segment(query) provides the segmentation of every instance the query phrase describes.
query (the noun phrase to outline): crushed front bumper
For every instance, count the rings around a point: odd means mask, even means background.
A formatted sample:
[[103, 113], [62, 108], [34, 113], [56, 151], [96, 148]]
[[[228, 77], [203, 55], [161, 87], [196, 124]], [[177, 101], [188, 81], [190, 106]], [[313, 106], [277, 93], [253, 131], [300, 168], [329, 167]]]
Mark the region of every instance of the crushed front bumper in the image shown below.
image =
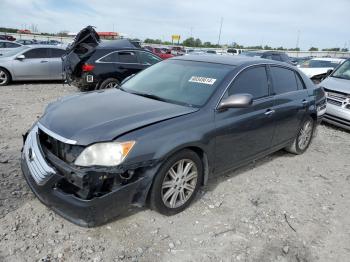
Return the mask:
[[60, 170], [61, 166], [54, 165], [47, 160], [37, 139], [37, 128], [35, 125], [26, 138], [21, 157], [21, 166], [23, 174], [28, 184], [33, 192], [41, 202], [49, 207], [66, 219], [80, 226], [87, 227], [91, 227], [103, 224], [121, 214], [127, 210], [130, 204], [141, 205], [145, 202], [148, 190], [149, 190], [156, 168], [147, 168], [143, 173], [127, 183], [118, 185], [117, 187], [113, 187], [111, 191], [88, 199], [84, 199], [71, 192], [62, 189], [62, 181], [66, 181], [66, 177]]

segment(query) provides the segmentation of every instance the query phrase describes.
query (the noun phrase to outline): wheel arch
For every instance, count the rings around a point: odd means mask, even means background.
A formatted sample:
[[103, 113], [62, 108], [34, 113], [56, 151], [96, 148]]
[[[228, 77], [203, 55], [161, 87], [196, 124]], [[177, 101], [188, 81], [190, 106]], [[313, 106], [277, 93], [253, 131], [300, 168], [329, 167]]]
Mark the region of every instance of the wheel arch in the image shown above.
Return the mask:
[[12, 81], [13, 79], [13, 77], [11, 71], [6, 68], [7, 67], [0, 66], [0, 69], [4, 70], [8, 73], [10, 78], [9, 81]]

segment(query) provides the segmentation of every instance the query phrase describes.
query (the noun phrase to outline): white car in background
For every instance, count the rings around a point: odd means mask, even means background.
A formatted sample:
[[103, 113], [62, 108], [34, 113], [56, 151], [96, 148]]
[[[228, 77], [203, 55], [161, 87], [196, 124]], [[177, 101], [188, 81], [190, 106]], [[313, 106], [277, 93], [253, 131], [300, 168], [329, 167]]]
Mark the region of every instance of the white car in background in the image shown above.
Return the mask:
[[0, 40], [0, 56], [5, 53], [14, 49], [15, 48], [21, 47], [22, 45], [22, 44], [10, 41], [4, 40]]
[[326, 77], [329, 70], [332, 70], [345, 61], [345, 59], [333, 58], [313, 58], [313, 59], [306, 61], [299, 66], [298, 66], [300, 70], [316, 83], [319, 83], [322, 79]]

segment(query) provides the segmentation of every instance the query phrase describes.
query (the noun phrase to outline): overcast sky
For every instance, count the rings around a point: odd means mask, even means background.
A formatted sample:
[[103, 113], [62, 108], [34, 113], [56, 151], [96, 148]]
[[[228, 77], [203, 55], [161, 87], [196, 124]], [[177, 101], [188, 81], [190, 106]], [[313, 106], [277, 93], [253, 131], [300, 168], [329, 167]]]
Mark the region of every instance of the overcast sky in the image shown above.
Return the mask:
[[240, 1], [228, 0], [213, 1], [209, 0], [177, 0], [173, 1], [157, 0], [140, 1], [134, 0], [115, 1], [109, 0], [0, 0], [1, 11], [0, 20], [0, 27], [12, 27], [21, 28], [26, 24], [29, 29], [31, 24], [37, 25], [39, 31], [55, 33], [64, 30], [72, 32], [77, 32], [86, 25], [95, 25], [98, 31], [115, 31], [124, 33], [130, 37], [147, 38], [157, 38], [171, 41], [171, 34], [180, 34], [182, 40], [190, 36], [206, 41], [217, 43], [218, 39], [221, 16], [223, 20], [222, 32], [220, 44], [226, 44], [234, 42], [245, 45], [263, 45], [291, 47], [295, 47], [297, 43], [298, 30], [300, 33], [299, 45], [303, 50], [313, 46], [322, 48], [329, 47], [350, 47], [350, 35], [349, 31], [350, 17], [350, 0], [335, 0], [331, 1], [319, 0], [244, 0]]

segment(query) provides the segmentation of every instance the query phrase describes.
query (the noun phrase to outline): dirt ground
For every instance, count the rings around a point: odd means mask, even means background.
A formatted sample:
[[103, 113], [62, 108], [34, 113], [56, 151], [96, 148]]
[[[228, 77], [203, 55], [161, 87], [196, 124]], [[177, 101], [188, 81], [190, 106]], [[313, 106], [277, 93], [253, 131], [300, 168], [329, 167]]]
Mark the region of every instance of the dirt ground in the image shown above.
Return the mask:
[[321, 125], [318, 130], [318, 134], [308, 151], [304, 155], [296, 156], [281, 151], [223, 176], [209, 181], [209, 185], [202, 189], [194, 204], [183, 213], [170, 217], [166, 217], [148, 209], [132, 209], [124, 216], [106, 225], [93, 229], [82, 228], [68, 222], [41, 204], [33, 195], [22, 177], [19, 163], [22, 135], [43, 112], [46, 105], [59, 97], [77, 92], [75, 88], [56, 83], [34, 83], [13, 85], [0, 88], [0, 261], [202, 261], [294, 261], [298, 262], [325, 261], [350, 261], [350, 133], [327, 125]]

